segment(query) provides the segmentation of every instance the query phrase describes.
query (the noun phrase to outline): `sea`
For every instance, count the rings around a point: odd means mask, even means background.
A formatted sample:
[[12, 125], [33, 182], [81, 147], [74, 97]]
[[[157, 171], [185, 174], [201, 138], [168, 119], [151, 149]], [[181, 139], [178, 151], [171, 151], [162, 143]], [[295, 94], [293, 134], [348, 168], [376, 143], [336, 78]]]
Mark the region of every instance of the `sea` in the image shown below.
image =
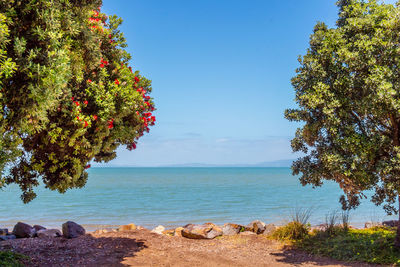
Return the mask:
[[[302, 187], [297, 176], [293, 176], [290, 168], [138, 168], [90, 168], [87, 185], [82, 189], [72, 189], [63, 194], [46, 189], [42, 185], [36, 189], [37, 198], [28, 204], [23, 204], [20, 198], [20, 189], [16, 186], [9, 186], [0, 191], [0, 227], [12, 228], [14, 224], [20, 221], [33, 225], [37, 224], [53, 228], [60, 228], [63, 222], [74, 221], [82, 225], [89, 231], [102, 228], [111, 228], [125, 224], [134, 223], [150, 229], [161, 224], [167, 228], [181, 226], [191, 223], [199, 223], [212, 222], [216, 224], [233, 223], [246, 224], [256, 219], [279, 225], [289, 221], [296, 212], [306, 210], [312, 212], [309, 221], [312, 225], [325, 223], [328, 214], [341, 213], [341, 206], [338, 200], [342, 193], [338, 185], [332, 182], [326, 182], [323, 186], [314, 189], [310, 186]], [[356, 210], [350, 212], [350, 224], [356, 227], [363, 227], [366, 221], [378, 222], [396, 218], [385, 215], [382, 207], [375, 206], [368, 197]]]

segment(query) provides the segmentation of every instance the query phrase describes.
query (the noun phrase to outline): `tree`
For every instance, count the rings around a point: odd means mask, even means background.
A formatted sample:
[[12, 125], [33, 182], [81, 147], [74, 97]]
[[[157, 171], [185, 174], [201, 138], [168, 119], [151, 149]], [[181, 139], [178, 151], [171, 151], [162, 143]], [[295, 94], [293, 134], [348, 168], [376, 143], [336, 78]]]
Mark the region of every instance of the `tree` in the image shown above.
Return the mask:
[[115, 16], [108, 17], [100, 12], [101, 0], [0, 0], [0, 135], [0, 188], [15, 183], [22, 189], [22, 200], [26, 203], [36, 197], [34, 189], [42, 181], [47, 188], [63, 193], [70, 188], [80, 188], [85, 185], [88, 175], [86, 171], [90, 166], [91, 161], [106, 162], [116, 157], [116, 150], [121, 144], [131, 150], [136, 148], [137, 140], [155, 123], [153, 100], [146, 94], [151, 92], [151, 82], [129, 66], [130, 56], [125, 49], [127, 46], [125, 38], [118, 28], [123, 21]]
[[[324, 180], [332, 180], [338, 183], [345, 193], [340, 200], [344, 209], [357, 208], [361, 199], [366, 198], [365, 192], [371, 189], [374, 193], [371, 199], [376, 205], [382, 205], [388, 214], [398, 213], [399, 209], [395, 202], [400, 201], [400, 36], [400, 7], [387, 4], [380, 4], [376, 1], [342, 0], [337, 3], [340, 11], [336, 27], [331, 29], [323, 23], [318, 23], [315, 27], [310, 39], [310, 46], [305, 55], [299, 59], [300, 65], [292, 82], [296, 92], [296, 101], [299, 108], [286, 110], [285, 117], [292, 121], [303, 122], [302, 127], [298, 129], [292, 143], [293, 152], [303, 152], [304, 156], [293, 163], [292, 168], [295, 175], [301, 174], [300, 180], [303, 185], [321, 186]], [[396, 239], [396, 246], [400, 246], [400, 225]]]

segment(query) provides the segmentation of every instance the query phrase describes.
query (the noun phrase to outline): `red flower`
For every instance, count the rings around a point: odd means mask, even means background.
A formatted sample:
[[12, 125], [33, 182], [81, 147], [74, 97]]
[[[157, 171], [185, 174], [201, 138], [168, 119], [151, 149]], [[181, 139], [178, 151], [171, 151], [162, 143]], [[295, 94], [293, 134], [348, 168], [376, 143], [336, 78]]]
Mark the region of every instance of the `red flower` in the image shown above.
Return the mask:
[[115, 84], [117, 85], [121, 84], [120, 83], [118, 79], [115, 79]]
[[96, 120], [98, 119], [98, 116], [97, 115], [93, 115], [93, 119]]
[[88, 78], [87, 82], [90, 83], [93, 81], [89, 79]]
[[91, 164], [89, 164], [85, 166], [85, 169], [87, 169], [91, 168]]
[[76, 101], [74, 101], [75, 105], [78, 106], [80, 105], [80, 103]]
[[134, 78], [136, 82], [139, 82], [141, 80], [139, 78], [135, 76]]
[[74, 99], [74, 97], [71, 97], [72, 102]]
[[84, 121], [84, 127], [85, 129], [88, 125], [88, 122], [86, 121]]
[[136, 147], [136, 143], [133, 142], [132, 145], [133, 149], [136, 149], [137, 145]]
[[101, 66], [99, 67], [104, 68], [105, 65], [103, 63], [99, 65]]
[[76, 119], [80, 121], [81, 120], [79, 116], [75, 117], [78, 118]]
[[156, 117], [155, 116], [151, 116], [151, 119], [154, 123], [156, 121]]
[[132, 67], [128, 67], [132, 74], [133, 70], [132, 72]]
[[109, 121], [108, 122], [108, 128], [111, 129], [114, 127], [113, 123], [113, 119]]
[[87, 99], [86, 101], [85, 99], [84, 104], [87, 105], [88, 103]]

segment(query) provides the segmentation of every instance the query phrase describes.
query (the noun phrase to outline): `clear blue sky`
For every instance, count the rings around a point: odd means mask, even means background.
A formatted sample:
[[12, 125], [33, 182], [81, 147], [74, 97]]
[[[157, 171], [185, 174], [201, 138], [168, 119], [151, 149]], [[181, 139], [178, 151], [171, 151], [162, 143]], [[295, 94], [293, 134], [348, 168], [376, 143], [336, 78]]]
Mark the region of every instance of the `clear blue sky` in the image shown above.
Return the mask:
[[290, 142], [298, 125], [286, 121], [283, 116], [284, 109], [295, 106], [293, 89], [289, 81], [295, 74], [298, 55], [304, 54], [308, 46], [309, 37], [317, 21], [323, 21], [333, 28], [337, 17], [337, 8], [334, 0], [309, 0], [305, 1], [291, 0], [250, 0], [246, 1], [228, 0], [211, 0], [195, 1], [173, 0], [104, 0], [103, 11], [109, 14], [115, 14], [125, 19], [122, 28], [129, 44], [128, 51], [133, 55], [132, 66], [153, 81], [153, 94], [157, 109], [157, 123], [146, 136], [139, 140], [138, 149], [132, 152], [119, 148], [118, 157], [108, 165], [124, 165], [155, 166], [169, 164], [194, 163], [229, 164], [262, 162], [297, 158], [291, 151]]

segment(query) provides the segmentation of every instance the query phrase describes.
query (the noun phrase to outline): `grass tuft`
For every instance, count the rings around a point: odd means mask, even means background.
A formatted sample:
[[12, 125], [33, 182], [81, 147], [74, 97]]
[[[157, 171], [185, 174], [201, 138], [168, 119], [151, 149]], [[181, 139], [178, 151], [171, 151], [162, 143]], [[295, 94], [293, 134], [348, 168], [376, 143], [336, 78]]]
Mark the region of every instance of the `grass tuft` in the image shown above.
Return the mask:
[[309, 229], [310, 231], [309, 225], [305, 225], [301, 223], [296, 221], [292, 221], [286, 225], [278, 228], [271, 234], [271, 237], [275, 239], [282, 240], [300, 240], [304, 238], [309, 234]]
[[5, 267], [20, 267], [24, 266], [22, 263], [22, 261], [27, 259], [27, 256], [20, 254], [8, 251], [0, 251], [0, 266]]
[[309, 221], [310, 218], [312, 214], [313, 209], [312, 207], [306, 208], [301, 208], [297, 207], [292, 211], [291, 218], [293, 222], [298, 222], [301, 224], [306, 225]]

